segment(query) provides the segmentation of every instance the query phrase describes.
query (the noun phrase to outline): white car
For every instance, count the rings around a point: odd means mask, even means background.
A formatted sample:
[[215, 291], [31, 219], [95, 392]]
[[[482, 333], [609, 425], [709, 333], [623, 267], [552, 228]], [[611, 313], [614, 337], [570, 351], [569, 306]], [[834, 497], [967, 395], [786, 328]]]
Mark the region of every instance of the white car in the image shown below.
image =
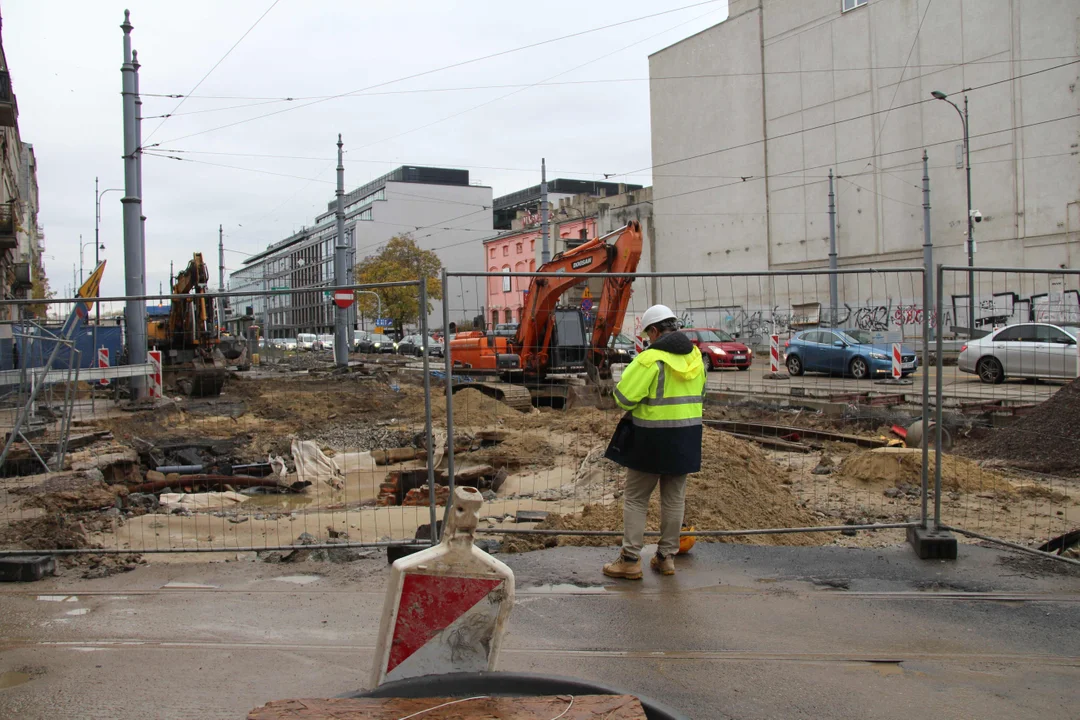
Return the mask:
[[308, 333], [300, 333], [297, 337], [297, 346], [299, 350], [314, 350], [318, 341], [318, 337], [314, 334]]
[[999, 384], [1009, 377], [1047, 379], [1073, 379], [1077, 377], [1078, 350], [1077, 339], [1080, 335], [1080, 328], [1042, 323], [1023, 323], [1000, 329], [982, 338], [972, 340], [962, 346], [958, 366], [961, 371], [978, 375], [984, 383]]
[[317, 335], [316, 349], [329, 350], [334, 350], [334, 335], [328, 334]]
[[280, 338], [279, 341], [281, 347], [287, 350], [296, 350], [298, 345], [296, 338]]

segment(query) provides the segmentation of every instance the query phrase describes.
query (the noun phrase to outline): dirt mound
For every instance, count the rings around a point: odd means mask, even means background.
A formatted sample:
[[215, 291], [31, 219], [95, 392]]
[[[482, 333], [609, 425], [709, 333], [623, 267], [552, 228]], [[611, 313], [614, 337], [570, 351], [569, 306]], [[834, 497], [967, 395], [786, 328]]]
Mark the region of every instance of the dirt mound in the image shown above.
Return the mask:
[[[455, 426], [480, 427], [494, 426], [508, 421], [519, 422], [525, 415], [502, 402], [486, 395], [474, 388], [465, 388], [454, 393], [453, 409]], [[445, 423], [446, 411], [446, 399], [441, 395], [432, 399], [432, 410], [434, 421]]]
[[1061, 388], [1058, 392], [1007, 427], [997, 429], [987, 438], [962, 450], [965, 455], [980, 459], [998, 459], [1016, 467], [1050, 473], [1080, 473], [1080, 381], [1074, 381]]
[[[704, 432], [702, 454], [702, 470], [688, 479], [684, 526], [713, 530], [811, 526], [817, 524], [811, 513], [799, 507], [790, 491], [781, 482], [788, 472], [769, 459], [756, 445], [707, 428]], [[569, 516], [551, 515], [537, 527], [543, 529], [622, 530], [622, 504], [588, 505], [580, 514]], [[579, 537], [509, 536], [503, 544], [508, 553], [558, 545], [595, 546], [617, 545], [622, 541], [617, 537]], [[725, 538], [704, 538], [702, 540], [775, 545], [815, 545], [825, 543], [828, 537], [815, 533], [803, 534], [761, 535]], [[647, 526], [651, 531], [659, 529], [659, 493], [654, 493], [649, 506]]]
[[539, 434], [526, 432], [512, 432], [504, 441], [494, 446], [483, 448], [469, 455], [469, 460], [491, 465], [497, 468], [507, 467], [512, 468], [524, 466], [549, 467], [555, 464], [555, 457], [561, 453], [548, 439]]
[[[863, 484], [879, 485], [883, 487], [904, 485], [921, 486], [922, 449], [898, 448], [882, 448], [873, 450], [853, 453], [842, 460], [839, 472], [841, 478]], [[944, 489], [969, 493], [978, 492], [990, 492], [1011, 493], [1014, 488], [1004, 476], [981, 467], [975, 461], [953, 455], [942, 455], [942, 485]], [[929, 454], [930, 468], [930, 481], [932, 484], [935, 454], [932, 450]]]

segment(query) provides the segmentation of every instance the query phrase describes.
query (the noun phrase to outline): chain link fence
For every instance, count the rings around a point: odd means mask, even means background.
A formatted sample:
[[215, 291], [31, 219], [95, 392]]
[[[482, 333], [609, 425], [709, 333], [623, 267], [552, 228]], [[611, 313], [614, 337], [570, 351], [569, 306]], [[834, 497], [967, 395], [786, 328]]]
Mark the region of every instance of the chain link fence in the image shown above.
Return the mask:
[[1074, 382], [1080, 373], [1080, 271], [1067, 270], [948, 267], [939, 268], [937, 315], [945, 319], [939, 352], [936, 414], [947, 452], [935, 466], [940, 489], [935, 506], [935, 521], [959, 533], [1075, 558], [1080, 547], [1080, 391]]
[[[621, 533], [624, 469], [603, 458], [609, 439], [623, 412], [611, 401], [611, 390], [623, 369], [641, 349], [641, 315], [654, 303], [670, 307], [708, 366], [702, 470], [689, 479], [685, 524], [687, 534], [769, 544], [890, 544], [902, 541], [905, 528], [922, 522], [925, 507], [923, 450], [901, 447], [906, 429], [922, 417], [928, 377], [925, 370], [930, 319], [924, 309], [922, 268], [838, 271], [835, 293], [831, 292], [828, 272], [617, 275], [598, 272], [571, 278], [561, 273], [447, 273], [444, 279], [445, 362], [448, 385], [446, 423], [457, 447], [450, 473], [456, 482], [476, 485], [488, 498], [482, 531], [503, 537], [508, 549], [527, 549], [555, 544], [616, 544]], [[509, 369], [514, 354], [544, 358], [544, 371]], [[650, 530], [657, 530], [657, 508], [650, 509]], [[898, 351], [897, 379], [893, 379], [893, 347]], [[462, 298], [482, 298], [485, 305], [463, 303]], [[607, 347], [604, 359], [590, 348]], [[534, 337], [532, 348], [515, 344]]]
[[[128, 298], [105, 298], [91, 308], [77, 300], [50, 300], [45, 309], [15, 302], [0, 309], [9, 332], [1, 374], [0, 424], [9, 439], [0, 468], [0, 545], [5, 552], [122, 553], [244, 551], [323, 552], [332, 559], [347, 557], [357, 548], [411, 543], [436, 516], [429, 469], [436, 448], [431, 436], [430, 356], [395, 341], [428, 335], [426, 283], [416, 281], [347, 287], [362, 301], [351, 313], [349, 366], [334, 363], [334, 288], [136, 298], [148, 308], [147, 332], [150, 364], [127, 364], [123, 312]], [[387, 302], [395, 309], [393, 326], [382, 329], [375, 312]], [[217, 300], [227, 300], [233, 312], [217, 314]], [[137, 396], [140, 384], [155, 397]]]

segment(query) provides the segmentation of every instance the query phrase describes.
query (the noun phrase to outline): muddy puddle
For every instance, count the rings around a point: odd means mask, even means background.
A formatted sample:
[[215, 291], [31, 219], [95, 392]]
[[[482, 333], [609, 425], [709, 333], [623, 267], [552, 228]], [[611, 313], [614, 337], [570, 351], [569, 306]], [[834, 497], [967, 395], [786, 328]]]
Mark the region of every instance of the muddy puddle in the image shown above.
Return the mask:
[[0, 673], [0, 690], [11, 688], [25, 683], [33, 679], [29, 674], [18, 672], [9, 671]]

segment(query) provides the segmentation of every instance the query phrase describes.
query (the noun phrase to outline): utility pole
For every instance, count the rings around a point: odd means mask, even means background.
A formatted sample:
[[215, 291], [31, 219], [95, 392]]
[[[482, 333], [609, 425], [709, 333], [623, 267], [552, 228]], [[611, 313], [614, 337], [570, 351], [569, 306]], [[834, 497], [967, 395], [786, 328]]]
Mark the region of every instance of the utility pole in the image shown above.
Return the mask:
[[967, 207], [967, 227], [968, 231], [967, 244], [967, 256], [969, 269], [968, 278], [969, 296], [969, 337], [974, 338], [975, 316], [975, 276], [973, 268], [974, 264], [975, 241], [973, 235], [974, 223], [972, 207], [971, 172], [968, 103], [968, 98], [965, 93], [964, 100], [964, 140], [966, 175]]
[[[349, 284], [346, 275], [346, 255], [347, 247], [345, 239], [345, 232], [343, 143], [340, 132], [337, 143], [338, 153], [336, 203], [336, 240], [334, 260], [334, 285], [341, 287]], [[349, 350], [351, 345], [348, 330], [348, 308], [342, 308], [335, 303], [335, 334], [334, 349], [336, 366], [347, 367]], [[426, 308], [420, 307], [420, 312], [425, 314]]]
[[541, 264], [545, 264], [549, 262], [550, 258], [549, 243], [549, 210], [548, 193], [546, 177], [546, 159], [542, 158], [541, 200], [541, 227], [542, 243]]
[[[930, 222], [930, 190], [928, 170], [928, 155], [924, 148], [923, 159], [923, 206], [924, 240], [923, 248], [924, 264], [924, 313], [932, 313], [934, 306], [934, 297], [933, 290], [934, 280], [933, 251]], [[932, 318], [929, 326], [931, 334], [935, 332], [937, 318]], [[924, 338], [924, 344], [928, 342], [930, 338]]]
[[[219, 292], [224, 292], [224, 274], [225, 270], [224, 261], [223, 232], [223, 227], [219, 223]], [[225, 309], [226, 299], [222, 297], [217, 298], [218, 316], [218, 323], [219, 331], [225, 324]]]
[[174, 285], [174, 265], [172, 260], [170, 260], [170, 294], [172, 293], [172, 289]]
[[136, 156], [137, 190], [140, 201], [140, 258], [141, 262], [140, 269], [141, 294], [146, 294], [145, 250], [146, 246], [145, 221], [145, 207], [143, 203], [142, 162], [143, 157], [142, 138], [142, 104], [140, 92], [140, 85], [139, 70], [141, 66], [137, 58], [137, 51], [132, 50], [132, 64], [134, 68], [134, 87], [136, 146], [137, 152]]
[[[137, 159], [139, 140], [136, 125], [135, 87], [136, 81], [131, 44], [131, 32], [133, 28], [129, 19], [129, 12], [125, 10], [122, 28], [124, 35], [123, 41], [124, 61], [122, 66], [125, 190], [122, 200], [124, 219], [125, 294], [136, 298], [144, 294], [142, 226]], [[125, 317], [128, 363], [133, 364], [143, 364], [146, 360], [146, 312], [145, 301], [128, 299], [125, 306]], [[141, 399], [145, 394], [145, 377], [131, 377], [132, 400]]]
[[838, 278], [837, 274], [838, 262], [836, 239], [836, 215], [833, 171], [830, 167], [829, 176], [829, 226], [830, 240], [829, 261], [830, 273], [829, 280], [830, 302], [830, 323], [835, 326], [838, 316]]

